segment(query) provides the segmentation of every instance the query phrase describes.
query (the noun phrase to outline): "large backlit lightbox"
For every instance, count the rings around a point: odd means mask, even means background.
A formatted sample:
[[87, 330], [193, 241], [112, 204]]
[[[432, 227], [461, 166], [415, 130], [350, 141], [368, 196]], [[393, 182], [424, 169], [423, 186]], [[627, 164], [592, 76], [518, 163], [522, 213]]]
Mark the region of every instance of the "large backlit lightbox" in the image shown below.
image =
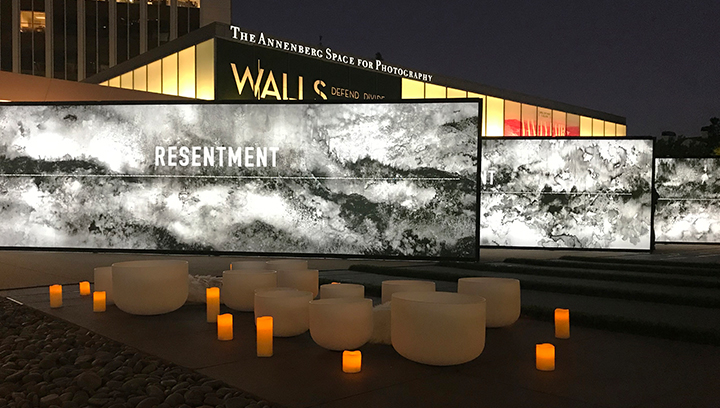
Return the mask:
[[652, 212], [653, 139], [625, 138], [483, 138], [481, 159], [480, 232], [481, 246], [599, 249], [650, 249]]
[[656, 188], [658, 195], [654, 223], [657, 242], [720, 243], [720, 158], [663, 158], [656, 160]]
[[214, 253], [243, 253], [420, 258], [476, 259], [478, 255], [477, 208], [478, 128], [479, 100], [461, 100], [408, 103], [309, 104], [305, 103], [232, 103], [21, 105], [2, 105], [0, 114], [0, 248], [57, 248]]

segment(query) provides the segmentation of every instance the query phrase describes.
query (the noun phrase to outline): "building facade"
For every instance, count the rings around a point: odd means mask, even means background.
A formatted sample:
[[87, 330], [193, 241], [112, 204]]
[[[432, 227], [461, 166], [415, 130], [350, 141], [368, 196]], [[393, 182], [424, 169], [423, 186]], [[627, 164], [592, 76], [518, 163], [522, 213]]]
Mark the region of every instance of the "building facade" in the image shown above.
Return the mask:
[[230, 21], [230, 0], [203, 0], [209, 5], [201, 9], [201, 0], [1, 0], [0, 5], [0, 70], [16, 73], [77, 81], [89, 77], [160, 46], [199, 28], [204, 21]]

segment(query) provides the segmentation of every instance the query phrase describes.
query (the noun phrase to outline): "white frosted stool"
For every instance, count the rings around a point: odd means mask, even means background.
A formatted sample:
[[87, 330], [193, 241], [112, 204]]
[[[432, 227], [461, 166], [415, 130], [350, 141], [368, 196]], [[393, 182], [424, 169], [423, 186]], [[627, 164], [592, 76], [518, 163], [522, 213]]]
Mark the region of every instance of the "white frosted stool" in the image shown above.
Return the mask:
[[332, 350], [354, 350], [365, 344], [371, 337], [373, 330], [373, 308], [371, 299], [357, 298], [332, 298], [311, 301], [309, 307], [309, 328], [311, 336], [316, 343], [324, 348]]
[[112, 267], [112, 286], [115, 305], [121, 310], [131, 314], [142, 315], [155, 315], [171, 312], [179, 308], [186, 302], [188, 295], [188, 262], [181, 260], [148, 260], [144, 261], [133, 261], [114, 263]]
[[112, 266], [106, 267], [98, 267], [94, 268], [94, 291], [106, 291], [106, 304], [109, 305], [114, 304], [113, 298], [112, 281]]
[[279, 288], [272, 289], [256, 289], [254, 307], [255, 319], [262, 316], [273, 316], [273, 337], [289, 337], [299, 335], [307, 331], [309, 327], [309, 304], [313, 297], [312, 293], [307, 291], [299, 291], [292, 288]]
[[381, 303], [386, 303], [392, 299], [392, 294], [396, 292], [435, 292], [435, 282], [431, 281], [417, 280], [388, 280], [382, 282], [381, 299]]
[[443, 292], [400, 292], [393, 295], [391, 303], [391, 341], [394, 349], [405, 358], [419, 363], [442, 366], [461, 364], [475, 359], [482, 353], [485, 343], [485, 301], [482, 297]]
[[235, 261], [230, 264], [230, 270], [249, 270], [266, 269], [266, 261], [250, 260], [246, 260], [242, 261]]
[[337, 283], [332, 284], [325, 284], [320, 286], [320, 299], [339, 298], [364, 298], [364, 286], [359, 284]]
[[319, 289], [319, 270], [301, 269], [277, 269], [277, 287], [290, 287], [295, 288], [301, 291], [306, 291], [311, 292], [314, 298], [318, 295]]
[[519, 318], [521, 310], [521, 298], [520, 283], [518, 279], [505, 278], [483, 277], [470, 277], [458, 279], [458, 293], [463, 294], [480, 296], [486, 299], [486, 326], [491, 328], [508, 326], [514, 323]]
[[222, 280], [221, 297], [224, 304], [232, 309], [240, 311], [253, 311], [254, 307], [255, 289], [273, 288], [277, 286], [277, 275], [275, 271], [261, 269], [249, 270], [232, 270], [224, 271]]

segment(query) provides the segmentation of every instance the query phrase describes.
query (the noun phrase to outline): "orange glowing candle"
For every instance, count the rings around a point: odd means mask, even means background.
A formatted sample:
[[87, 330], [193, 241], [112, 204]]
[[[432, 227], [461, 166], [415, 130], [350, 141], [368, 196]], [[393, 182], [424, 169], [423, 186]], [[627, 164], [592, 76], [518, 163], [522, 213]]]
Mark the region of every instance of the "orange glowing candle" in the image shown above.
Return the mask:
[[93, 291], [93, 312], [106, 312], [106, 291]]
[[90, 285], [91, 284], [87, 281], [81, 281], [83, 282], [79, 282], [79, 287], [80, 295], [83, 296], [87, 296], [91, 294]]
[[536, 368], [541, 371], [553, 371], [555, 368], [555, 348], [552, 344], [548, 343], [536, 344]]
[[206, 289], [206, 315], [208, 323], [213, 323], [217, 321], [217, 317], [220, 312], [220, 291], [218, 287], [211, 287]]
[[555, 337], [561, 339], [566, 339], [570, 338], [569, 310], [557, 308], [554, 313], [555, 325]]
[[225, 341], [233, 339], [233, 318], [232, 314], [227, 313], [225, 314], [217, 315], [217, 324], [218, 340], [222, 340]]
[[52, 285], [49, 287], [50, 307], [53, 308], [58, 308], [62, 306], [62, 285]]
[[271, 357], [273, 354], [273, 316], [262, 316], [257, 318], [256, 324], [257, 336], [257, 357]]
[[345, 350], [343, 353], [343, 357], [342, 364], [344, 373], [357, 373], [361, 371], [361, 367], [362, 359], [361, 350], [354, 351]]

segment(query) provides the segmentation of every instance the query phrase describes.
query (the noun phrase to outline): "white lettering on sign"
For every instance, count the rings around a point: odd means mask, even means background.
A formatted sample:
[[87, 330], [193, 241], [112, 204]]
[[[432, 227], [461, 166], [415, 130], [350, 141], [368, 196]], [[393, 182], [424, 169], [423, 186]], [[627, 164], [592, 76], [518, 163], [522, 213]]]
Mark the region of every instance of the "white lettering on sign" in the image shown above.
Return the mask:
[[[389, 65], [380, 60], [371, 61], [346, 54], [339, 53], [334, 51], [328, 47], [324, 49], [316, 48], [300, 44], [277, 39], [266, 36], [263, 32], [256, 34], [244, 31], [240, 27], [231, 25], [230, 30], [233, 39], [248, 43], [255, 44], [270, 48], [327, 60], [333, 62], [349, 66], [352, 66], [425, 82], [432, 82], [433, 75], [395, 66]], [[268, 92], [273, 92], [272, 89]]]
[[209, 146], [155, 146], [154, 162], [156, 167], [277, 167], [277, 159], [278, 147], [243, 147]]

